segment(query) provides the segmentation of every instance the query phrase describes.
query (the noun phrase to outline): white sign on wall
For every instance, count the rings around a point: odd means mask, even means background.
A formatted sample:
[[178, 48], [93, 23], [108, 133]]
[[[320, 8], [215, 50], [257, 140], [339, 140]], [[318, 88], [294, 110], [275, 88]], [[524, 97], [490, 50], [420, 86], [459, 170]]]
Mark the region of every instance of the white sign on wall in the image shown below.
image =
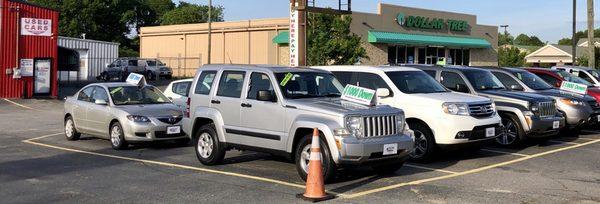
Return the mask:
[[21, 76], [33, 76], [33, 67], [34, 60], [32, 59], [20, 59], [20, 64], [19, 68], [21, 69]]
[[290, 66], [294, 67], [298, 66], [299, 54], [298, 48], [299, 46], [298, 38], [299, 32], [299, 14], [297, 10], [293, 8], [299, 4], [296, 1], [296, 5], [291, 5], [290, 8], [290, 17], [289, 36], [290, 62]]
[[21, 18], [21, 35], [40, 36], [52, 36], [52, 20], [50, 19], [25, 18], [24, 18]]

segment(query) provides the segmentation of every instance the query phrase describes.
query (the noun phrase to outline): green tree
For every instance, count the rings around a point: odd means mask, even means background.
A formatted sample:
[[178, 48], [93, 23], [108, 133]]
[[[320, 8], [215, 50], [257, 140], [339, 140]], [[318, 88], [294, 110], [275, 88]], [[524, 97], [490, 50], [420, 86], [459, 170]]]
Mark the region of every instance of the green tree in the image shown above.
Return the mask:
[[524, 59], [527, 54], [526, 52], [522, 52], [517, 48], [513, 47], [511, 48], [499, 48], [498, 50], [499, 66], [504, 67], [521, 67], [525, 65], [525, 59]]
[[572, 45], [572, 41], [571, 38], [563, 38], [559, 40], [558, 43], [560, 45], [570, 45], [568, 46]]
[[[204, 23], [208, 21], [208, 5], [200, 5], [183, 2], [180, 2], [178, 6], [174, 9], [167, 12], [160, 18], [160, 24], [163, 25], [183, 24], [200, 23]], [[223, 21], [223, 13], [224, 9], [220, 6], [212, 6], [212, 21], [217, 22]]]
[[307, 43], [308, 47], [307, 55], [307, 63], [310, 65], [351, 65], [359, 62], [361, 58], [367, 58], [366, 50], [361, 45], [361, 37], [351, 32], [350, 27], [352, 20], [351, 16], [347, 15], [337, 15], [327, 14], [311, 13], [308, 17]]
[[512, 45], [514, 40], [514, 37], [507, 32], [506, 34], [502, 33], [498, 33], [498, 44], [499, 46], [506, 45]]
[[540, 40], [537, 36], [528, 36], [525, 34], [519, 34], [514, 40], [514, 44], [518, 45], [533, 46], [542, 46], [546, 44]]

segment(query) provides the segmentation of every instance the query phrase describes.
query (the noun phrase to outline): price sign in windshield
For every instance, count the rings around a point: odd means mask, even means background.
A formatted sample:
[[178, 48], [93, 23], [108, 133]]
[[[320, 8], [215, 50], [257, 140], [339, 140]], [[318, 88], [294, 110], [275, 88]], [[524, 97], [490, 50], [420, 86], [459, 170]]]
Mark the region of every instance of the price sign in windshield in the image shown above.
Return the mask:
[[587, 86], [583, 84], [573, 83], [574, 82], [563, 81], [560, 88], [561, 90], [573, 92], [580, 94], [586, 94], [587, 92]]

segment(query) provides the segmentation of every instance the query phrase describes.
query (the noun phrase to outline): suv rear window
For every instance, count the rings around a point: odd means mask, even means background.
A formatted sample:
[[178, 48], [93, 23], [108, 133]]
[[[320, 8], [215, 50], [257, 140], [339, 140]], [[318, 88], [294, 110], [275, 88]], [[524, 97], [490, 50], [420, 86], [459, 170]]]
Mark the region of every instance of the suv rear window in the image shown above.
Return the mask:
[[131, 66], [138, 66], [138, 61], [136, 60], [128, 60], [128, 65]]
[[217, 96], [229, 97], [236, 98], [240, 98], [243, 86], [245, 72], [241, 71], [224, 71], [220, 79], [219, 83], [219, 87], [217, 92]]

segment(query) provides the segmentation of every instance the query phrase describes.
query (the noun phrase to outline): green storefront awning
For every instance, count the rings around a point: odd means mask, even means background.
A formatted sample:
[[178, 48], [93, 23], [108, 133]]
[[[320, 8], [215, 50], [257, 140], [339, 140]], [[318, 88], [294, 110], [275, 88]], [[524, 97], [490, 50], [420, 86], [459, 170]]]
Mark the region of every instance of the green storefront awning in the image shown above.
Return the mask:
[[392, 32], [374, 31], [368, 31], [368, 42], [373, 43], [388, 43], [392, 44], [415, 45], [420, 45], [427, 46], [425, 45], [442, 46], [458, 47], [471, 48], [492, 48], [491, 44], [486, 40], [481, 38], [468, 38], [464, 37], [444, 36], [425, 35], [413, 34], [409, 34]]
[[272, 42], [278, 44], [289, 44], [289, 31], [285, 31], [281, 32], [276, 36], [272, 39]]

